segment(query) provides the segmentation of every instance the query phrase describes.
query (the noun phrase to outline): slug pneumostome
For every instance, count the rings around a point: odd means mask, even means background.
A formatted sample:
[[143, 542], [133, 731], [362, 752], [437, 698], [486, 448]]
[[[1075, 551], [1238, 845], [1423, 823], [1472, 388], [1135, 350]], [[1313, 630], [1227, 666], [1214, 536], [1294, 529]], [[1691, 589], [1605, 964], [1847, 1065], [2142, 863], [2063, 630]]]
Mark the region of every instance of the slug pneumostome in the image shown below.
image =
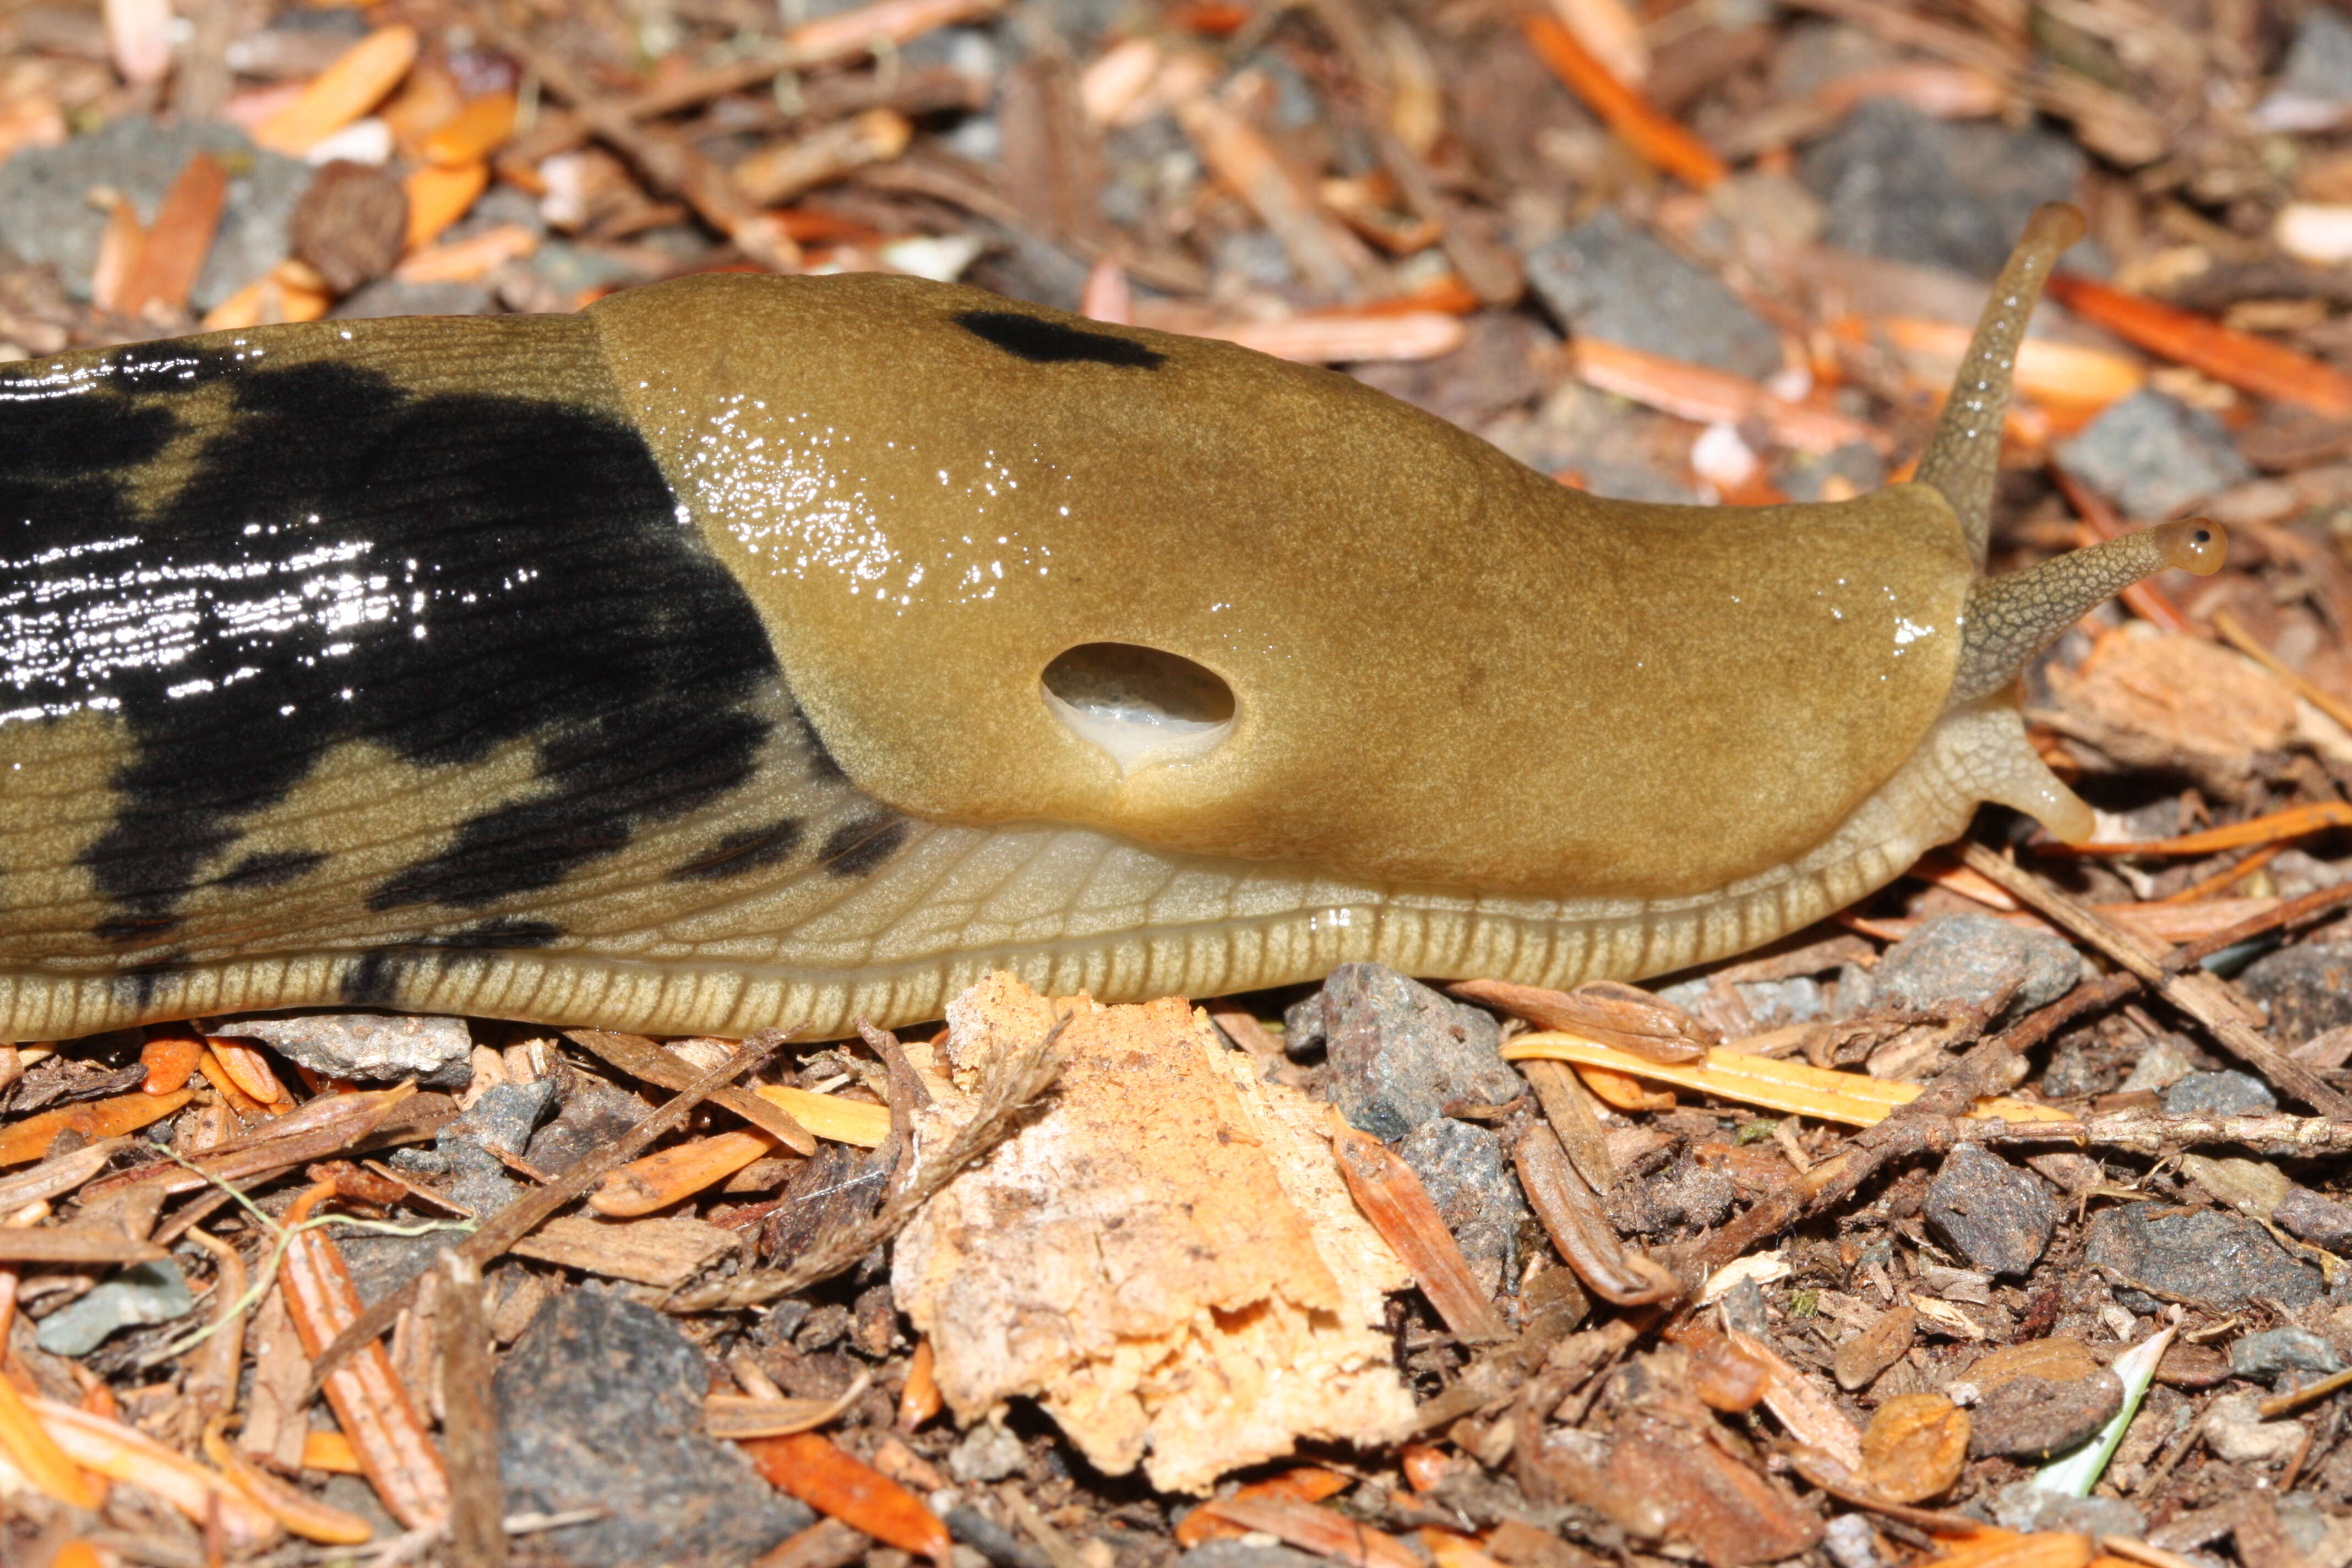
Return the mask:
[[1557, 485], [1459, 430], [1338, 374], [899, 277], [696, 277], [620, 294], [575, 317], [324, 321], [148, 344], [0, 369], [0, 1029], [21, 1040], [208, 1013], [355, 1003], [673, 1034], [921, 1019], [988, 969], [1108, 1000], [1224, 992], [1309, 978], [1343, 961], [1553, 984], [1657, 973], [1766, 942], [1883, 884], [1994, 800], [2079, 838], [2090, 817], [2028, 747], [2011, 689], [2024, 662], [2089, 606], [2159, 566], [2218, 567], [2223, 542], [2207, 524], [2170, 523], [1999, 579], [1980, 576], [2008, 369], [2039, 285], [2080, 219], [2044, 208], [2004, 272], [1916, 479], [1844, 502], [1731, 510], [1611, 502]]

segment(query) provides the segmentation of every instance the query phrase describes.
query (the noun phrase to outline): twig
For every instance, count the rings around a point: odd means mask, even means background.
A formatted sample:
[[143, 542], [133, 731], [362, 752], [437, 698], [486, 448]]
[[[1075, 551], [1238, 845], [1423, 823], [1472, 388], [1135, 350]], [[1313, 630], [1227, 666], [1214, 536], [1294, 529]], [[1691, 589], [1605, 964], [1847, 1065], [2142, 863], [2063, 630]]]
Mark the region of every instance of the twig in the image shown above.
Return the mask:
[[733, 1310], [757, 1305], [793, 1292], [851, 1268], [875, 1247], [893, 1237], [927, 1202], [966, 1169], [988, 1154], [1015, 1131], [1020, 1116], [1052, 1087], [1066, 1064], [1058, 1045], [1065, 1025], [1058, 1024], [1037, 1042], [1001, 1059], [991, 1068], [973, 1114], [936, 1157], [922, 1160], [870, 1218], [823, 1236], [789, 1268], [755, 1271], [674, 1296], [664, 1304], [667, 1310], [682, 1313]]
[[[640, 1121], [624, 1137], [589, 1154], [546, 1186], [526, 1192], [483, 1224], [456, 1252], [478, 1271], [559, 1210], [595, 1186], [609, 1171], [637, 1157], [655, 1142], [680, 1125], [717, 1089], [760, 1067], [798, 1031], [793, 1028], [763, 1031], [744, 1040], [730, 1059], [703, 1075]], [[304, 1403], [317, 1393], [326, 1377], [356, 1350], [384, 1333], [413, 1300], [423, 1275], [377, 1300], [315, 1358]]]
[[2292, 1059], [2255, 1030], [2245, 1012], [2215, 977], [2197, 968], [2176, 973], [2164, 966], [2163, 954], [2035, 874], [1979, 845], [1969, 842], [1960, 849], [1963, 863], [1992, 880], [2055, 923], [2096, 948], [2177, 1008], [2200, 1023], [2223, 1047], [2263, 1075], [2272, 1085], [2333, 1116], [2352, 1117], [2352, 1099], [2328, 1086], [2311, 1069]]

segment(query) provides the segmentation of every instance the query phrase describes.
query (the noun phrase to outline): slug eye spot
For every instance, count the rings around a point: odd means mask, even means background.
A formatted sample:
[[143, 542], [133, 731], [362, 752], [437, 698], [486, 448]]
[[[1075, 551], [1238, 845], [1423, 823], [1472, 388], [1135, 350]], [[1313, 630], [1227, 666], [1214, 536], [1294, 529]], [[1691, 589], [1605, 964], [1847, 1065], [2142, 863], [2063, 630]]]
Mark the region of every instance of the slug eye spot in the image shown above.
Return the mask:
[[1192, 759], [1210, 752], [1232, 732], [1236, 707], [1232, 689], [1220, 677], [1192, 660], [1161, 650], [1129, 643], [1083, 644], [1063, 652], [1043, 671], [1040, 692], [1050, 712], [1076, 736], [1111, 756], [1124, 776], [1157, 763]]
[[1128, 339], [1107, 333], [1082, 331], [1066, 325], [1016, 312], [973, 310], [956, 315], [955, 323], [999, 348], [1031, 363], [1064, 363], [1083, 362], [1150, 370], [1163, 363], [1165, 355]]

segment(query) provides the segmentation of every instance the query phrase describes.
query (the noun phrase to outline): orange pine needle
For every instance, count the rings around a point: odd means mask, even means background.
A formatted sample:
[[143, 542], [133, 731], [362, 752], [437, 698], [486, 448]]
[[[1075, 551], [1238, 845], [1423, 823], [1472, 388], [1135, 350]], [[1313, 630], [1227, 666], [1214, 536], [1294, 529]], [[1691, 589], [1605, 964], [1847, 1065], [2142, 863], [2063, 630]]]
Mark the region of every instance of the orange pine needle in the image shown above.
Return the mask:
[[440, 234], [464, 216], [488, 187], [491, 172], [486, 163], [477, 162], [455, 166], [428, 166], [413, 171], [403, 182], [410, 207], [404, 250], [413, 254], [433, 242]]
[[376, 29], [347, 51], [303, 89], [293, 100], [267, 118], [252, 132], [254, 142], [272, 150], [298, 157], [337, 131], [368, 114], [399, 84], [417, 58], [419, 40], [416, 31], [403, 23]]
[[1404, 1263], [1445, 1325], [1465, 1343], [1493, 1343], [1510, 1336], [1487, 1295], [1477, 1285], [1458, 1246], [1416, 1173], [1381, 1142], [1342, 1122], [1334, 1110], [1331, 1140], [1337, 1162], [1356, 1205]]
[[1214, 1513], [1246, 1531], [1262, 1531], [1304, 1551], [1359, 1568], [1423, 1568], [1418, 1558], [1397, 1539], [1318, 1504], [1271, 1497], [1244, 1498], [1238, 1495], [1207, 1503], [1199, 1511]]
[[931, 1341], [927, 1336], [919, 1342], [910, 1359], [906, 1381], [898, 1404], [897, 1425], [900, 1431], [912, 1432], [938, 1415], [943, 1405], [943, 1396], [936, 1379], [935, 1353]]
[[1587, 1089], [1611, 1108], [1623, 1111], [1655, 1111], [1674, 1109], [1675, 1098], [1672, 1090], [1648, 1089], [1640, 1079], [1623, 1072], [1577, 1063], [1574, 1069]]
[[1702, 191], [1722, 182], [1727, 172], [1721, 159], [1681, 124], [1658, 110], [1609, 70], [1556, 16], [1534, 11], [1522, 17], [1522, 30], [1542, 61], [1647, 163]]
[[313, 1430], [305, 1435], [300, 1462], [301, 1468], [339, 1474], [363, 1475], [363, 1468], [349, 1439], [341, 1431]]
[[2352, 377], [2308, 356], [2252, 334], [2230, 329], [2206, 318], [2068, 273], [2057, 273], [2049, 279], [2048, 293], [2075, 313], [2105, 327], [2147, 351], [2191, 367], [2240, 390], [2272, 400], [2290, 403], [2332, 419], [2352, 416]]
[[204, 1042], [235, 1085], [268, 1115], [279, 1114], [293, 1108], [292, 1099], [258, 1049], [236, 1041], [207, 1037]]
[[359, 1544], [373, 1539], [374, 1530], [364, 1519], [318, 1500], [253, 1464], [224, 1438], [226, 1417], [215, 1416], [203, 1434], [204, 1452], [232, 1483], [278, 1520], [289, 1531], [303, 1539], [326, 1544]]
[[46, 1496], [72, 1507], [93, 1510], [101, 1504], [101, 1494], [60, 1448], [12, 1383], [0, 1377], [0, 1447], [27, 1480]]
[[946, 1525], [913, 1493], [814, 1432], [742, 1441], [741, 1447], [771, 1484], [823, 1512], [891, 1547], [932, 1559], [941, 1568], [949, 1568], [951, 1542]]
[[[408, 1529], [436, 1528], [448, 1518], [449, 1492], [446, 1472], [381, 1341], [372, 1341], [327, 1377], [322, 1391], [370, 1481], [394, 1517]], [[278, 1273], [287, 1310], [307, 1354], [315, 1358], [361, 1315], [358, 1292], [336, 1244], [322, 1230], [296, 1228], [289, 1241]], [[287, 1210], [285, 1224], [298, 1228], [331, 1188], [324, 1184], [304, 1194]]]
[[454, 116], [425, 137], [421, 149], [425, 161], [442, 166], [460, 166], [486, 160], [513, 136], [520, 109], [515, 93], [502, 90], [468, 100]]
[[1868, 425], [1832, 411], [1795, 404], [1772, 396], [1759, 384], [1738, 374], [1596, 339], [1580, 337], [1575, 346], [1575, 373], [1590, 385], [1696, 423], [1738, 423], [1754, 416], [1765, 420], [1777, 442], [1807, 452], [1826, 453], [1857, 441], [1885, 448], [1885, 435]]
[[[1227, 1501], [1263, 1500], [1314, 1504], [1347, 1489], [1352, 1483], [1348, 1476], [1323, 1467], [1305, 1466], [1239, 1488]], [[1207, 1508], [1193, 1510], [1178, 1525], [1174, 1534], [1179, 1545], [1189, 1548], [1209, 1540], [1234, 1538], [1249, 1532], [1249, 1528], [1227, 1520]]]
[[205, 1050], [202, 1043], [194, 1037], [174, 1030], [152, 1037], [142, 1046], [141, 1059], [148, 1073], [142, 1084], [142, 1092], [153, 1095], [171, 1094], [184, 1087], [189, 1078], [194, 1075]]
[[732, 1131], [681, 1143], [611, 1170], [589, 1199], [589, 1206], [598, 1213], [617, 1217], [633, 1217], [652, 1213], [716, 1184], [781, 1147], [777, 1140], [755, 1131]]
[[16, 1164], [45, 1157], [58, 1135], [70, 1129], [91, 1142], [136, 1131], [171, 1114], [194, 1097], [185, 1088], [170, 1094], [153, 1095], [140, 1091], [41, 1112], [0, 1131], [0, 1165]]
[[409, 255], [395, 267], [393, 275], [398, 280], [410, 283], [477, 281], [503, 263], [529, 256], [537, 247], [538, 236], [521, 224], [503, 224], [462, 240], [431, 246]]
[[193, 1521], [209, 1528], [215, 1520], [225, 1545], [235, 1554], [254, 1551], [271, 1542], [279, 1533], [275, 1519], [219, 1475], [190, 1460], [113, 1418], [37, 1396], [24, 1401], [61, 1451], [75, 1463], [110, 1479], [133, 1483], [176, 1507]]
[[109, 191], [94, 198], [106, 207], [107, 215], [92, 271], [90, 291], [93, 304], [102, 310], [120, 311], [131, 277], [137, 270], [147, 234], [129, 199], [118, 192]]
[[2253, 846], [2284, 842], [2331, 828], [2352, 826], [2352, 803], [2323, 802], [2286, 808], [2242, 822], [2169, 838], [2104, 844], [2090, 843], [2064, 847], [2062, 852], [2095, 857], [2144, 856], [2194, 857]]

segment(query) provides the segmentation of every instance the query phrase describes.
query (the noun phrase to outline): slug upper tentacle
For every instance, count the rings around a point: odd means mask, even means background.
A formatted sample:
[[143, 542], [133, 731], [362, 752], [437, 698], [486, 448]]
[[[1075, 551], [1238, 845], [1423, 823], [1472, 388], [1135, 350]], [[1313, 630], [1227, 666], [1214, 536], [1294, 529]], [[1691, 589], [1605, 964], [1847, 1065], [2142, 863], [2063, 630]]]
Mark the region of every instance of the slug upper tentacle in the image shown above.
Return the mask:
[[401, 1006], [674, 1034], [922, 1020], [990, 968], [1109, 1000], [1264, 987], [1356, 960], [1550, 984], [1662, 973], [1765, 942], [1882, 886], [1992, 799], [2079, 837], [2090, 817], [2028, 745], [2008, 682], [2081, 609], [2158, 564], [2218, 565], [2219, 536], [2174, 524], [1989, 584], [1979, 578], [1993, 460], [2017, 335], [2069, 219], [2045, 209], [2005, 274], [1916, 482], [1835, 504], [1719, 510], [1596, 500], [1354, 381], [1218, 343], [1104, 324], [914, 279], [696, 277], [616, 295], [578, 317], [316, 322], [0, 366], [0, 1037], [47, 1038], [188, 1015], [333, 1004]]
[[1987, 305], [1916, 473], [1918, 481], [1934, 487], [1949, 500], [1963, 530], [1971, 559], [1980, 571], [1986, 560], [1998, 458], [2017, 355], [2032, 312], [2060, 254], [2081, 238], [2086, 226], [2080, 210], [2063, 203], [2038, 206], [1995, 282]]

